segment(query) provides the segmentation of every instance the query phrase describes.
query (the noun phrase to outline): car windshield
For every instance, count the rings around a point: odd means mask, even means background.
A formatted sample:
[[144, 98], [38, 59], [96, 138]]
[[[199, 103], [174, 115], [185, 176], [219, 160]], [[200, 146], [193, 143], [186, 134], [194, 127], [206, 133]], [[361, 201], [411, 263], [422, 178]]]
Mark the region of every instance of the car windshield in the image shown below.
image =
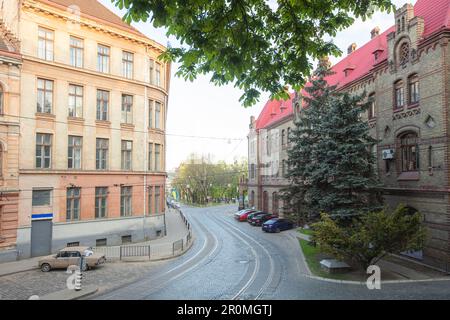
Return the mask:
[[271, 219], [267, 221], [266, 220], [265, 224], [273, 224], [279, 220], [276, 219]]

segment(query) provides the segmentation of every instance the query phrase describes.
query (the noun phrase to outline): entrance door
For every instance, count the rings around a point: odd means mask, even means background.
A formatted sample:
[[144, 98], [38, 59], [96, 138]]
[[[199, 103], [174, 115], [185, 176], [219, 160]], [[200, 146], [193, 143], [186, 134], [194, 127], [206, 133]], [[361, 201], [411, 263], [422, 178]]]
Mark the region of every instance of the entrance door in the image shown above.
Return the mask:
[[268, 212], [268, 193], [269, 192], [265, 191], [263, 193], [263, 210], [261, 211]]
[[31, 235], [31, 256], [33, 257], [38, 256], [47, 255], [51, 253], [52, 234], [52, 220], [32, 220]]

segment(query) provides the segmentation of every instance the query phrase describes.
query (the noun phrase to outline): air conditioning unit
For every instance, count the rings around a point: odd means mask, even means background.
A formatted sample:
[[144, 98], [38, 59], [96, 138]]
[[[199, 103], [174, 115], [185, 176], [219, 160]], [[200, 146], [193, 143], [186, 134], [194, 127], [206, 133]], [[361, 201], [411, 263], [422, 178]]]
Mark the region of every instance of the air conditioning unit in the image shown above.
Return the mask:
[[382, 152], [382, 158], [383, 160], [387, 160], [394, 159], [394, 149], [384, 149]]

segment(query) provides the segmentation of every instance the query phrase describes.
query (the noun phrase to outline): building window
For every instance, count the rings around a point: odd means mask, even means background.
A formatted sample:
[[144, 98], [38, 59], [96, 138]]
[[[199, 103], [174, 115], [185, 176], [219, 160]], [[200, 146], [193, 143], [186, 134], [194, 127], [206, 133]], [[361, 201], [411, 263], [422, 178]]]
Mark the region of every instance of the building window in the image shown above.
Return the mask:
[[96, 169], [101, 170], [106, 170], [108, 167], [108, 159], [109, 143], [109, 139], [97, 138], [96, 141]]
[[250, 207], [254, 207], [255, 205], [255, 193], [252, 189], [250, 199]]
[[285, 140], [285, 130], [283, 129], [281, 133], [281, 145], [284, 146], [286, 141]]
[[153, 144], [151, 143], [149, 143], [148, 160], [148, 169], [149, 171], [153, 171], [153, 163], [152, 159], [153, 155]]
[[153, 212], [153, 188], [154, 187], [150, 186], [148, 188], [148, 214], [152, 214]]
[[68, 168], [71, 169], [81, 169], [82, 149], [82, 137], [76, 136], [69, 136], [68, 139]]
[[83, 46], [84, 48], [83, 40], [72, 36], [70, 38], [70, 64], [75, 67], [82, 68], [83, 66]]
[[81, 188], [77, 187], [72, 187], [74, 188], [67, 188], [66, 215], [66, 220], [78, 220], [80, 217], [80, 208]]
[[368, 118], [371, 119], [375, 118], [375, 95], [374, 93], [369, 95], [369, 105], [368, 114]]
[[50, 168], [51, 166], [52, 139], [52, 135], [51, 134], [47, 134], [37, 133], [36, 136], [36, 168]]
[[157, 63], [155, 63], [155, 85], [159, 87], [161, 87], [161, 64]]
[[409, 44], [406, 42], [402, 43], [399, 50], [399, 62], [401, 66], [404, 66], [409, 60]]
[[95, 218], [105, 218], [107, 215], [107, 205], [108, 187], [96, 187], [95, 190]]
[[148, 126], [149, 128], [153, 128], [153, 101], [151, 100], [149, 100], [149, 122]]
[[54, 57], [53, 43], [54, 41], [54, 32], [51, 30], [46, 29], [41, 27], [39, 27], [38, 32], [38, 57], [45, 60], [52, 61]]
[[255, 178], [255, 164], [251, 164], [250, 167], [250, 178], [253, 179]]
[[96, 247], [107, 246], [107, 238], [102, 238], [100, 239], [96, 239]]
[[154, 161], [155, 165], [155, 171], [160, 171], [161, 169], [161, 150], [162, 146], [159, 144], [155, 144], [155, 157]]
[[433, 148], [434, 147], [430, 146], [428, 148], [428, 168], [431, 169], [433, 168]]
[[37, 112], [40, 113], [52, 113], [53, 93], [53, 81], [39, 78], [37, 81]]
[[395, 109], [403, 108], [403, 107], [405, 103], [404, 89], [403, 85], [403, 81], [399, 80], [400, 81], [395, 82], [394, 86], [395, 98]]
[[126, 235], [121, 237], [122, 244], [125, 244], [132, 243], [132, 236], [130, 235]]
[[38, 206], [50, 206], [51, 204], [52, 193], [52, 189], [41, 189], [37, 190], [33, 190], [32, 193], [32, 205], [33, 207]]
[[414, 171], [418, 171], [419, 167], [419, 154], [418, 141], [418, 137], [416, 133], [407, 133], [400, 137], [401, 153], [401, 164], [402, 172]]
[[83, 88], [82, 86], [74, 85], [69, 85], [69, 102], [68, 109], [69, 107], [68, 113], [69, 117], [75, 117], [80, 118], [82, 117], [83, 103]]
[[132, 79], [133, 77], [133, 66], [134, 54], [129, 52], [123, 51], [122, 54], [122, 72], [123, 76], [129, 79]]
[[416, 74], [409, 77], [408, 80], [409, 86], [408, 84], [409, 92], [409, 105], [419, 103], [420, 96], [419, 93], [419, 78], [417, 74]]
[[97, 70], [100, 72], [105, 73], [109, 73], [109, 66], [110, 52], [110, 48], [106, 46], [100, 45], [98, 45], [97, 65]]
[[120, 210], [121, 216], [131, 216], [132, 214], [132, 187], [130, 186], [124, 186], [126, 187], [121, 187], [121, 195]]
[[161, 207], [161, 199], [160, 188], [159, 186], [155, 186], [155, 197], [154, 202], [155, 200], [155, 213], [160, 213]]
[[124, 95], [123, 93], [122, 97], [121, 122], [123, 123], [132, 124], [133, 122], [132, 116], [133, 102], [133, 96], [129, 95]]
[[155, 84], [154, 80], [155, 72], [155, 61], [152, 59], [150, 59], [149, 62], [149, 81], [151, 85]]
[[104, 90], [97, 90], [97, 106], [96, 111], [97, 120], [101, 120], [106, 121], [108, 120], [109, 98], [109, 92]]
[[290, 142], [290, 137], [291, 129], [289, 126], [287, 129], [287, 140], [286, 142], [289, 146]]
[[155, 101], [155, 128], [157, 129], [161, 129], [161, 122], [160, 124], [161, 118], [161, 104], [162, 103]]
[[121, 164], [122, 170], [131, 170], [132, 168], [132, 141], [122, 140], [121, 145]]

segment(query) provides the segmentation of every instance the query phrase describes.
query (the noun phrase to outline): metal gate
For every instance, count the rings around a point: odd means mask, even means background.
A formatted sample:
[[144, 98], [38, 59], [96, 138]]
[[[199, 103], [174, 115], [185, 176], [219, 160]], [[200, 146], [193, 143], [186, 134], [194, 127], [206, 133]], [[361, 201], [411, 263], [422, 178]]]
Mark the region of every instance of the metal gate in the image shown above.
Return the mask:
[[33, 220], [31, 228], [31, 256], [33, 257], [38, 256], [47, 255], [51, 253], [52, 234], [52, 224], [53, 226], [52, 220]]

